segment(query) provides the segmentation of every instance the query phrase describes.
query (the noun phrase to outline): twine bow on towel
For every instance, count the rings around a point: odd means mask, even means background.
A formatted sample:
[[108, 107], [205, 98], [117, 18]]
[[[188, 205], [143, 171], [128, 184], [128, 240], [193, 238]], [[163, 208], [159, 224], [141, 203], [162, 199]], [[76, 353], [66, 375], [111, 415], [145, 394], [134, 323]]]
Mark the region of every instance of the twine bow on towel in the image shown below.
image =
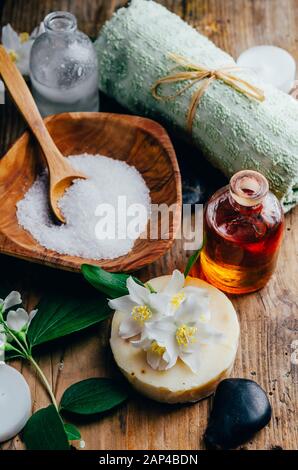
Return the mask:
[[[234, 75], [231, 72], [244, 70], [236, 66], [226, 66], [215, 70], [199, 65], [192, 63], [182, 56], [173, 53], [168, 56], [181, 67], [186, 70], [174, 73], [157, 80], [152, 87], [151, 91], [155, 99], [163, 101], [173, 100], [198, 83], [201, 82], [199, 87], [194, 92], [190, 104], [187, 117], [187, 128], [191, 132], [194, 117], [198, 105], [201, 98], [212, 82], [216, 80], [220, 80], [246, 96], [261, 102], [265, 100], [265, 96], [263, 90]], [[187, 81], [188, 83], [172, 95], [162, 95], [158, 93], [159, 87], [166, 84], [183, 82]]]

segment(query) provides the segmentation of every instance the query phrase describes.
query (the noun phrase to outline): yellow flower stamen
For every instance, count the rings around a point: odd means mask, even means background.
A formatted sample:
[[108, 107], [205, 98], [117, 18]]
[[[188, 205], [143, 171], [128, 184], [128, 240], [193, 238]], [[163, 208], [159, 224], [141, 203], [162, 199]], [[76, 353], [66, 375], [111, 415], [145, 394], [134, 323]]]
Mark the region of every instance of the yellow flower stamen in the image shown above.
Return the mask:
[[144, 305], [140, 306], [135, 306], [132, 311], [132, 315], [133, 319], [141, 324], [142, 324], [146, 321], [151, 318], [152, 314], [151, 310], [146, 306]]
[[178, 293], [172, 297], [171, 302], [172, 307], [176, 310], [185, 299], [185, 294], [184, 292], [180, 292]]
[[201, 322], [203, 323], [207, 323], [208, 319], [208, 317], [206, 313], [204, 313], [200, 314], [200, 318], [199, 316]]
[[22, 44], [28, 41], [30, 37], [29, 33], [27, 32], [23, 32], [19, 34], [19, 38], [21, 43]]
[[8, 53], [10, 57], [13, 62], [17, 62], [18, 58], [19, 60], [19, 56], [14, 50], [10, 50]]
[[197, 327], [190, 327], [184, 324], [179, 327], [176, 331], [176, 340], [179, 346], [186, 346], [190, 343], [194, 343], [195, 341], [195, 335], [197, 331]]
[[164, 352], [166, 351], [166, 349], [165, 347], [161, 346], [155, 341], [153, 341], [150, 348], [151, 351], [159, 355], [159, 356], [163, 356]]

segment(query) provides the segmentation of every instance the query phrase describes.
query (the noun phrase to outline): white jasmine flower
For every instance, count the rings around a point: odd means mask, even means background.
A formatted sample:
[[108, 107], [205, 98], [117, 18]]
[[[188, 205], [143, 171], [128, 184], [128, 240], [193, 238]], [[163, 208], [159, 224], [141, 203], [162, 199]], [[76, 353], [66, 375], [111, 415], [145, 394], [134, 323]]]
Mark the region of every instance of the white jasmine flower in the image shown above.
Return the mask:
[[16, 332], [19, 332], [27, 330], [31, 323], [37, 312], [37, 309], [33, 310], [28, 314], [26, 310], [22, 308], [19, 308], [15, 311], [9, 311], [7, 315], [6, 322], [7, 326], [12, 330]]
[[162, 292], [154, 294], [151, 299], [151, 303], [154, 308], [160, 312], [165, 316], [173, 315], [175, 312], [186, 299], [188, 295], [192, 294], [200, 296], [200, 302], [204, 304], [203, 309], [208, 310], [208, 296], [205, 290], [196, 287], [188, 286], [184, 287], [185, 281], [184, 273], [183, 275], [179, 270], [174, 270], [170, 280]]
[[112, 309], [121, 311], [127, 314], [127, 316], [121, 324], [119, 330], [119, 334], [122, 338], [127, 339], [136, 336], [142, 332], [145, 322], [149, 321], [157, 313], [151, 304], [151, 297], [157, 295], [150, 293], [149, 289], [140, 285], [134, 281], [134, 279], [130, 276], [127, 280], [127, 288], [130, 294], [109, 301], [109, 305]]
[[156, 310], [162, 312], [164, 316], [172, 315], [174, 312], [185, 299], [186, 297], [183, 287], [185, 282], [185, 278], [183, 274], [178, 270], [174, 270], [170, 280], [162, 292], [158, 293], [152, 295], [152, 304]]
[[[2, 27], [2, 43], [4, 47], [9, 54], [11, 58], [16, 64], [22, 75], [29, 75], [29, 66], [31, 49], [34, 41], [39, 35], [45, 32], [44, 22], [41, 22], [39, 26], [36, 27], [30, 35], [26, 31], [19, 34], [12, 28], [10, 24]], [[3, 82], [0, 79], [0, 104], [4, 104], [5, 96], [5, 90]]]
[[119, 334], [123, 339], [128, 339], [136, 336], [142, 333], [145, 324], [168, 316], [172, 316], [191, 294], [199, 296], [199, 301], [206, 321], [210, 320], [207, 316], [208, 308], [208, 296], [204, 289], [195, 288], [190, 286], [184, 287], [185, 281], [184, 275], [175, 269], [168, 283], [161, 293], [151, 293], [149, 289], [138, 284], [134, 281], [132, 277], [128, 277], [127, 284], [129, 294], [109, 301], [109, 305], [112, 309], [121, 311], [127, 314], [127, 317], [120, 323]]
[[6, 26], [2, 27], [2, 44], [9, 54], [11, 58], [16, 64], [18, 68], [23, 75], [29, 75], [29, 65], [30, 53], [33, 42], [33, 40], [27, 32], [23, 32], [19, 34], [16, 33], [9, 23]]
[[[147, 362], [153, 369], [162, 370], [167, 370], [174, 366], [179, 358], [195, 373], [198, 373], [200, 366], [200, 350], [204, 345], [223, 339], [223, 335], [210, 325], [207, 324], [210, 319], [210, 311], [206, 312], [206, 292], [200, 294], [191, 293], [179, 307], [173, 315], [164, 317], [156, 321], [146, 323], [142, 332], [141, 339], [133, 342], [134, 346], [142, 349], [147, 352]], [[200, 295], [203, 299], [200, 303]], [[200, 292], [204, 289], [198, 289]]]
[[14, 306], [18, 305], [22, 303], [22, 301], [20, 293], [16, 291], [12, 291], [4, 300], [2, 299], [0, 299], [0, 313], [1, 311], [3, 312]]

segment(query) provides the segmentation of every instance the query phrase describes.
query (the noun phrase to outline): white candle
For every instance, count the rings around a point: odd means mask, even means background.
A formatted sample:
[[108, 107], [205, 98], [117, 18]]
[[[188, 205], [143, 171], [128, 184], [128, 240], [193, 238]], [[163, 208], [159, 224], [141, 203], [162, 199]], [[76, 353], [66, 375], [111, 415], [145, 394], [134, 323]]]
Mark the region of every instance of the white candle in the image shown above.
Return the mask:
[[31, 408], [32, 408], [30, 391], [27, 383], [22, 375], [15, 369], [3, 363], [0, 363], [0, 443], [10, 439], [19, 433], [24, 427], [31, 414]]
[[270, 84], [287, 93], [290, 91], [293, 86], [296, 74], [296, 64], [294, 58], [286, 51], [278, 47], [267, 45], [253, 47], [243, 52], [237, 60], [237, 64], [241, 67], [247, 67], [253, 69], [257, 76], [263, 81]]

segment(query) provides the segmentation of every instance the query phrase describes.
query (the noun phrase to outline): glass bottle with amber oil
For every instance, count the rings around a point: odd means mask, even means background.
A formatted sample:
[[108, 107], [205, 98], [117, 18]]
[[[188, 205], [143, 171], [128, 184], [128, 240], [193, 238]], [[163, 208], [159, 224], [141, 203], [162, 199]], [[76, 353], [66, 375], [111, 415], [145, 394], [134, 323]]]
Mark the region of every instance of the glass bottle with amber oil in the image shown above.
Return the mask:
[[254, 171], [245, 170], [237, 173], [230, 179], [230, 184], [216, 192], [209, 201], [205, 209], [204, 221], [205, 239], [205, 245], [201, 254], [201, 268], [207, 280], [220, 289], [229, 293], [242, 294], [256, 291], [265, 285], [274, 271], [282, 238], [284, 225], [284, 218], [282, 209], [278, 200], [269, 190], [268, 182], [264, 176]]

